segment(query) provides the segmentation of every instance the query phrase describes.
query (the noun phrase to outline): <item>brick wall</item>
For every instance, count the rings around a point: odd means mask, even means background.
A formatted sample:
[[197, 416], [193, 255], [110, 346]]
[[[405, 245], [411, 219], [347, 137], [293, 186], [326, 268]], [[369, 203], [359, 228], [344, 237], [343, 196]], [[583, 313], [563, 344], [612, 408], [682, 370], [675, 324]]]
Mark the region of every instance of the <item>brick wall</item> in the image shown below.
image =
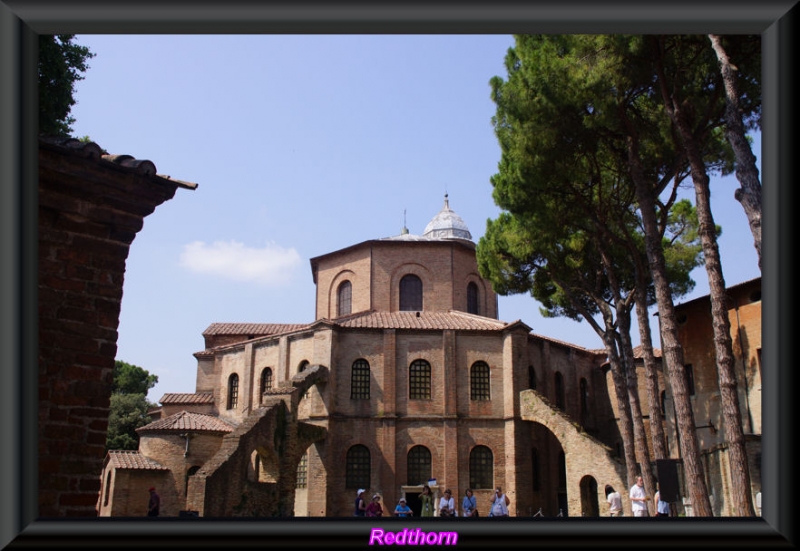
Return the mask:
[[39, 515], [44, 516], [94, 516], [100, 485], [99, 474], [102, 468], [124, 275], [129, 248], [145, 218], [160, 204], [172, 198], [180, 183], [155, 176], [155, 167], [149, 162], [103, 156], [97, 144], [82, 144], [74, 140], [66, 143], [41, 141], [39, 151], [38, 269], [39, 413], [38, 455], [39, 463]]

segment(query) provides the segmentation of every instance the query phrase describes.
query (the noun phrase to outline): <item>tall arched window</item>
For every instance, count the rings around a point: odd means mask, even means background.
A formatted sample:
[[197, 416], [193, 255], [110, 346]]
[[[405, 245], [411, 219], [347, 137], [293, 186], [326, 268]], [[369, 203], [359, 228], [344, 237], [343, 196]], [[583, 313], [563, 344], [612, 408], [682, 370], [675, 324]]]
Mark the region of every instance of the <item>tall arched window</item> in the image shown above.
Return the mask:
[[470, 396], [472, 400], [490, 400], [490, 369], [488, 363], [481, 361], [477, 361], [472, 365], [470, 373]]
[[563, 377], [560, 372], [555, 372], [555, 378], [556, 407], [563, 411], [565, 410], [565, 393]]
[[400, 280], [399, 287], [399, 306], [401, 311], [421, 311], [423, 308], [423, 285], [421, 279], [417, 276], [413, 274], [407, 274]]
[[339, 317], [348, 315], [351, 313], [352, 291], [352, 286], [350, 281], [344, 281], [338, 286], [337, 299], [337, 314]]
[[583, 424], [585, 424], [585, 420], [588, 413], [588, 386], [587, 382], [585, 378], [580, 378], [580, 413]]
[[530, 389], [536, 390], [537, 388], [536, 374], [535, 369], [533, 365], [529, 365], [528, 372], [529, 383], [528, 384]]
[[345, 486], [348, 488], [370, 488], [370, 483], [371, 472], [370, 463], [370, 453], [368, 447], [361, 445], [353, 445], [347, 452], [346, 457], [345, 476], [346, 474]]
[[485, 446], [480, 445], [475, 447], [470, 451], [469, 462], [469, 484], [472, 489], [483, 489], [492, 488], [493, 484], [493, 455], [490, 449]]
[[467, 286], [467, 312], [473, 314], [479, 314], [479, 295], [477, 283], [471, 282]]
[[309, 365], [309, 361], [307, 360], [302, 360], [298, 366], [298, 373], [303, 372]]
[[431, 399], [431, 366], [426, 360], [416, 360], [410, 365], [409, 372], [409, 399]]
[[264, 395], [266, 391], [272, 389], [273, 385], [273, 370], [269, 367], [267, 367], [262, 370], [260, 382], [260, 396], [262, 400]]
[[370, 367], [368, 362], [363, 359], [358, 359], [353, 363], [351, 371], [351, 399], [370, 399]]
[[418, 445], [411, 448], [407, 455], [407, 485], [417, 485], [426, 484], [431, 477], [431, 452], [424, 446]]
[[238, 403], [239, 379], [238, 375], [234, 373], [235, 374], [230, 375], [228, 383], [228, 394], [227, 409], [234, 409], [237, 407]]

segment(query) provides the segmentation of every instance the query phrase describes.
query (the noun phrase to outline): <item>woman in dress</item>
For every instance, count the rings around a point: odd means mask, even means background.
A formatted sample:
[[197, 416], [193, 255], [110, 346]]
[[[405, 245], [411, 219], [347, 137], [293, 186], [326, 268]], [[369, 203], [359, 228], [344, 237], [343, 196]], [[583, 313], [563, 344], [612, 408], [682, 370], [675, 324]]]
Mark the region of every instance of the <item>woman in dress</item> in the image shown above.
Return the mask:
[[421, 506], [421, 510], [420, 517], [434, 517], [434, 509], [433, 496], [430, 488], [428, 485], [424, 485], [421, 493], [419, 497], [420, 502]]

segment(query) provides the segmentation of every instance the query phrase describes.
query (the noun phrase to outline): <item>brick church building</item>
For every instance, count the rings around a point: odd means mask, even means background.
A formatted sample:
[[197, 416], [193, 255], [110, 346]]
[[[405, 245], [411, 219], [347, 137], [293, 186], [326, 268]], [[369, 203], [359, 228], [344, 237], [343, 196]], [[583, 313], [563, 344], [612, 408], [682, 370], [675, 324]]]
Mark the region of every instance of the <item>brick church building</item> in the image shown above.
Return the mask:
[[[473, 488], [481, 515], [487, 515], [493, 489], [500, 485], [510, 498], [511, 516], [594, 516], [607, 514], [603, 487], [610, 483], [625, 495], [627, 487], [614, 395], [604, 351], [584, 348], [536, 334], [522, 321], [505, 322], [498, 319], [498, 301], [490, 283], [478, 274], [474, 243], [465, 222], [450, 208], [446, 195], [443, 207], [419, 236], [404, 230], [398, 236], [369, 240], [310, 260], [316, 291], [315, 321], [307, 324], [253, 323], [213, 323], [204, 331], [205, 349], [197, 353], [196, 392], [164, 395], [151, 423], [139, 429], [140, 443], [138, 451], [109, 451], [104, 464], [97, 508], [99, 516], [144, 516], [149, 486], [156, 486], [162, 498], [161, 515], [198, 514], [202, 516], [352, 516], [357, 490], [380, 495], [385, 510], [392, 510], [402, 496], [417, 514], [422, 484], [429, 484], [436, 498], [450, 488], [459, 508], [466, 488]], [[747, 374], [743, 379], [749, 438], [760, 448], [760, 295], [757, 333], [748, 337], [748, 350], [736, 349]], [[694, 380], [716, 410], [703, 412], [719, 428], [718, 405], [708, 362], [694, 361]], [[706, 438], [699, 434], [709, 465], [725, 465], [723, 440], [716, 430]], [[720, 495], [714, 508], [725, 514], [725, 474], [714, 470]], [[663, 404], [669, 404], [669, 390], [662, 376]], [[664, 428], [672, 435], [675, 427], [668, 415]], [[643, 413], [650, 408], [642, 391]], [[678, 453], [672, 437], [671, 453]]]

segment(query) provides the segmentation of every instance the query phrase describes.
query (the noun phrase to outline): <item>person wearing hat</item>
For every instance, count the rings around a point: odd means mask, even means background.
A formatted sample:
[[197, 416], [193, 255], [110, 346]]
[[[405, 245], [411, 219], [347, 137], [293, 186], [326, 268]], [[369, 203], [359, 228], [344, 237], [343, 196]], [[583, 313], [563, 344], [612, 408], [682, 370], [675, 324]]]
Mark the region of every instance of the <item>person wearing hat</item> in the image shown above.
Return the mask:
[[364, 517], [366, 513], [366, 506], [363, 495], [366, 490], [364, 489], [358, 489], [357, 494], [355, 501], [355, 509], [354, 516]]
[[150, 487], [149, 490], [150, 497], [149, 497], [147, 517], [155, 517], [159, 516], [160, 504], [160, 496], [156, 491], [156, 487]]
[[372, 500], [366, 507], [365, 513], [367, 517], [381, 517], [383, 513], [382, 506], [380, 502], [380, 497], [377, 493], [372, 496]]
[[400, 498], [399, 502], [395, 509], [394, 513], [396, 517], [412, 517], [413, 513], [406, 503], [405, 498]]

